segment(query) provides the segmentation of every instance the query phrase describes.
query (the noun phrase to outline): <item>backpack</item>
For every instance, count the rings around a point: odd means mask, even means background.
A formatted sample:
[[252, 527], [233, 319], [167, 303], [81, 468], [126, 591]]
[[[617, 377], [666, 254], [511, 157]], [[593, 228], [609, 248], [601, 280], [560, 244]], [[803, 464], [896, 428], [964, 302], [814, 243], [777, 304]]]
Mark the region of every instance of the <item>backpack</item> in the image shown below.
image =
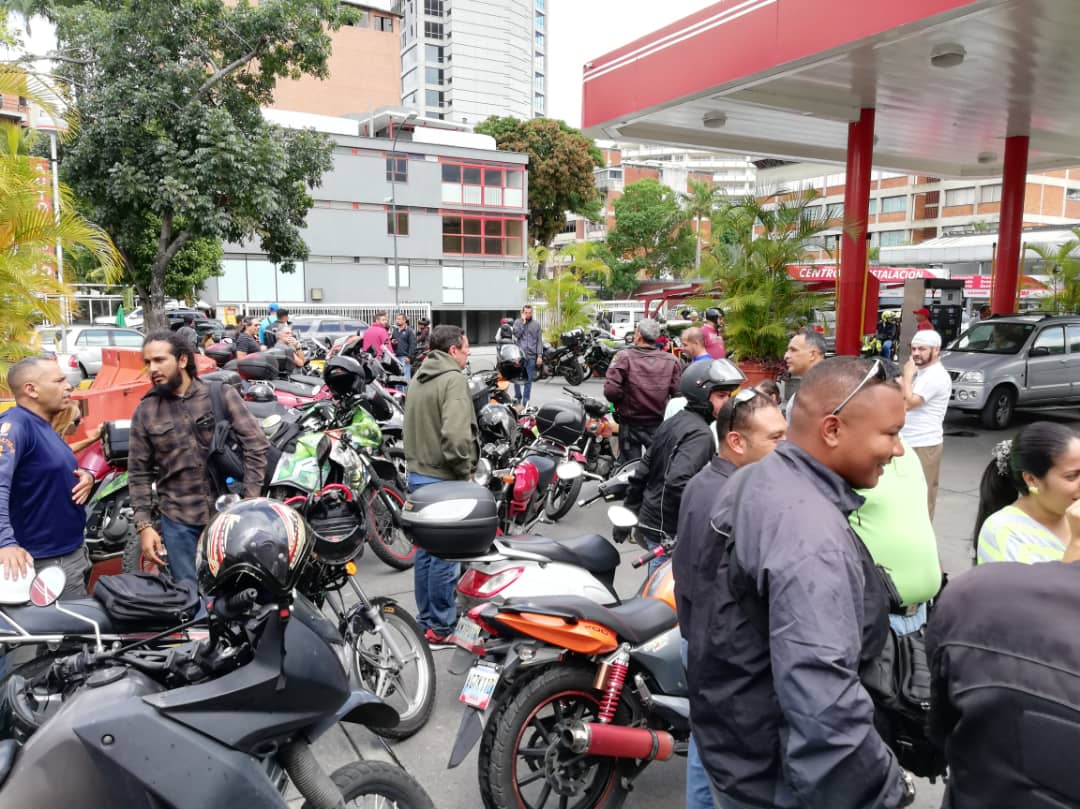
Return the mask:
[[167, 576], [160, 576], [144, 573], [124, 573], [99, 578], [93, 590], [93, 596], [102, 606], [109, 616], [118, 622], [137, 624], [146, 629], [167, 629], [192, 619], [201, 607], [196, 582], [188, 580], [175, 581]]
[[224, 404], [224, 383], [213, 381], [207, 383], [209, 390], [215, 424], [207, 458], [207, 475], [217, 495], [228, 493], [227, 479], [232, 478], [236, 483], [243, 482], [245, 469], [243, 446], [233, 427]]

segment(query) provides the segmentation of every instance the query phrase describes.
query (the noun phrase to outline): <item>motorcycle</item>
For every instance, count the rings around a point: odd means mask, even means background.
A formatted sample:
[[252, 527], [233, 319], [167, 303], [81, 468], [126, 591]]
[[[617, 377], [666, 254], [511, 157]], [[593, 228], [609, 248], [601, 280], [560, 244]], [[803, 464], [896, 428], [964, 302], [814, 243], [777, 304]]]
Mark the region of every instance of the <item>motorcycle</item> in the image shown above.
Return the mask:
[[[344, 646], [333, 625], [300, 595], [285, 603], [261, 604], [255, 589], [219, 596], [209, 606], [210, 639], [163, 650], [132, 644], [106, 652], [99, 641], [96, 648], [54, 661], [46, 673], [31, 680], [14, 676], [4, 690], [3, 723], [12, 737], [0, 742], [0, 803], [6, 806], [61, 806], [73, 809], [107, 806], [214, 807], [240, 804], [287, 808], [286, 792], [291, 782], [306, 800], [306, 806], [328, 809], [367, 795], [380, 796], [410, 809], [433, 809], [434, 804], [415, 780], [399, 767], [375, 762], [353, 762], [330, 776], [318, 765], [309, 745], [340, 721], [366, 726], [395, 724], [396, 712], [377, 697], [350, 684]], [[63, 570], [49, 567], [37, 576], [33, 609], [46, 610], [63, 588]]]
[[599, 377], [604, 377], [618, 349], [612, 348], [605, 344], [598, 333], [594, 330], [585, 341], [583, 359], [586, 378]]
[[571, 386], [579, 385], [585, 378], [585, 370], [582, 359], [586, 342], [585, 332], [578, 328], [560, 334], [560, 347], [556, 347], [544, 343], [543, 360], [537, 374], [538, 379], [547, 379], [561, 374]]
[[618, 432], [618, 426], [611, 414], [610, 407], [607, 403], [585, 395], [564, 386], [563, 390], [582, 404], [587, 417], [584, 431], [575, 443], [575, 447], [584, 458], [585, 477], [596, 480], [605, 480], [615, 468], [617, 454], [613, 439]]
[[[456, 767], [479, 741], [478, 778], [483, 805], [515, 809], [544, 809], [552, 800], [584, 809], [619, 807], [648, 763], [687, 754], [690, 730], [688, 690], [682, 661], [670, 561], [666, 561], [644, 584], [636, 597], [610, 608], [578, 596], [544, 596], [478, 605], [460, 623], [453, 640], [460, 647], [450, 665], [451, 672], [467, 673], [459, 699], [465, 707], [447, 767]], [[626, 518], [612, 515], [616, 525], [633, 525], [633, 515]], [[643, 565], [654, 555], [649, 553], [633, 564]], [[660, 547], [670, 552], [673, 542]]]

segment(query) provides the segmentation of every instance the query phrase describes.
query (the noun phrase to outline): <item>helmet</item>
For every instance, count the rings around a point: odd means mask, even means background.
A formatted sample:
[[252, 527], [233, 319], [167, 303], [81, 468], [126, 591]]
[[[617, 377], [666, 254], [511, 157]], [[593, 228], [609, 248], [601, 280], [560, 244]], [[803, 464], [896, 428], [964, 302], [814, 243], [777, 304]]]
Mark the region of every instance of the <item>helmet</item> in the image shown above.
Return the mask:
[[265, 497], [241, 501], [216, 514], [203, 532], [196, 553], [196, 570], [201, 591], [209, 596], [223, 592], [237, 592], [248, 586], [255, 586], [265, 593], [279, 599], [286, 598], [294, 586], [311, 554], [315, 539], [301, 515], [288, 506]]
[[507, 343], [500, 346], [497, 350], [497, 369], [503, 378], [510, 381], [524, 381], [527, 377], [527, 371], [523, 352], [516, 344]]
[[330, 389], [334, 396], [344, 396], [362, 393], [367, 385], [374, 379], [374, 372], [368, 362], [360, 362], [355, 357], [346, 355], [338, 355], [328, 361], [325, 365], [323, 375], [325, 383]]
[[255, 382], [250, 388], [248, 394], [250, 401], [266, 403], [276, 401], [275, 390], [273, 386], [266, 382]]
[[9, 578], [5, 577], [0, 580], [0, 605], [9, 605], [24, 604], [30, 601], [31, 586], [35, 576], [32, 568], [24, 568], [21, 574]]
[[484, 440], [499, 441], [510, 441], [513, 435], [516, 422], [507, 405], [490, 403], [481, 408], [478, 419], [478, 426]]
[[700, 407], [708, 406], [709, 395], [716, 390], [733, 391], [745, 383], [746, 377], [731, 361], [724, 359], [715, 359], [710, 362], [699, 361], [691, 363], [683, 372], [680, 384], [680, 392], [687, 400], [687, 407], [693, 409], [694, 404]]
[[704, 315], [705, 319], [717, 325], [723, 317], [723, 312], [721, 309], [714, 307], [710, 307], [705, 310]]
[[315, 553], [319, 559], [330, 564], [343, 564], [357, 557], [363, 550], [366, 537], [367, 515], [363, 503], [346, 488], [328, 488], [313, 501], [307, 510], [307, 519], [313, 535]]

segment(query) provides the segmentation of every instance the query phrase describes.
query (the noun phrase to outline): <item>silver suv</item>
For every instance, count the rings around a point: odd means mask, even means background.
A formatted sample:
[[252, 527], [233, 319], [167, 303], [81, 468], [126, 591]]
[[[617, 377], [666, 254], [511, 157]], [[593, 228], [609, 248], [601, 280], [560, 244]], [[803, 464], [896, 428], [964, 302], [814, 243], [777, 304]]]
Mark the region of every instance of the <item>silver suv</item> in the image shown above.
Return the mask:
[[941, 360], [953, 382], [949, 410], [977, 414], [986, 428], [1002, 429], [1008, 426], [1017, 407], [1040, 407], [1069, 405], [1080, 402], [1080, 316], [1014, 315], [980, 321], [968, 329], [942, 353]]

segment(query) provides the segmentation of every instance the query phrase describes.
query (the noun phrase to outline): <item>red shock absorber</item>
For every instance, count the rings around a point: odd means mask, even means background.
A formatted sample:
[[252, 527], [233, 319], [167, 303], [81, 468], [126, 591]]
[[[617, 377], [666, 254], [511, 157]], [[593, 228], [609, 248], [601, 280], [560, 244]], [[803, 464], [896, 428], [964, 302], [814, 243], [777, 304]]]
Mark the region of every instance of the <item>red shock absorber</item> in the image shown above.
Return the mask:
[[600, 723], [607, 724], [612, 722], [616, 712], [628, 671], [629, 655], [625, 649], [621, 649], [610, 662], [600, 706], [598, 719]]

